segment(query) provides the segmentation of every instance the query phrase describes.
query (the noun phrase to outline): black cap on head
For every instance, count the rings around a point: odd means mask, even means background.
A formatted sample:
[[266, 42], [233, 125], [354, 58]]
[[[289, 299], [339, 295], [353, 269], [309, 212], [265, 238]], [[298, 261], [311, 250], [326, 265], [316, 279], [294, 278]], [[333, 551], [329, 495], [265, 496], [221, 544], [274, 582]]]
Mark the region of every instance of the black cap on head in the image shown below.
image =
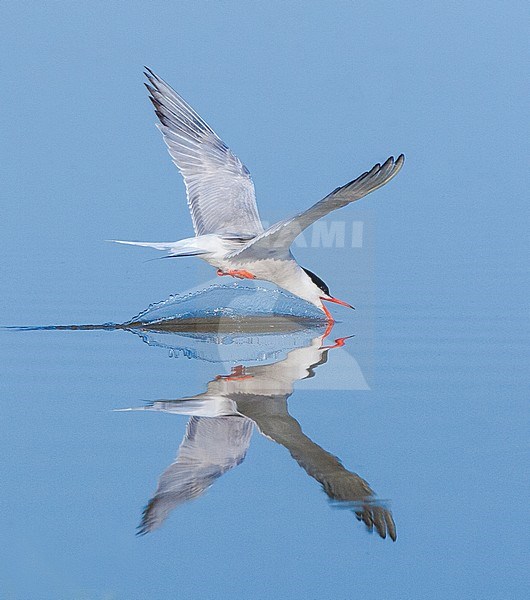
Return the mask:
[[321, 279], [315, 274], [307, 269], [306, 269], [302, 267], [306, 274], [310, 277], [313, 282], [318, 288], [322, 290], [325, 295], [330, 296], [329, 288], [323, 280]]

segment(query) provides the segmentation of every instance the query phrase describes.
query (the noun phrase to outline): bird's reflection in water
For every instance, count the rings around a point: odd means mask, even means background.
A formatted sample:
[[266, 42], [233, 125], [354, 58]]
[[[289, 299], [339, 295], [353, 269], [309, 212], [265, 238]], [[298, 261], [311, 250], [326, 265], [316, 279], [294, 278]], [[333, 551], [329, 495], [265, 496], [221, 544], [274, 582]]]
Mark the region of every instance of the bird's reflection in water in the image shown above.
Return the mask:
[[207, 390], [196, 396], [172, 400], [156, 401], [149, 405], [135, 410], [151, 410], [191, 416], [175, 461], [162, 473], [155, 493], [145, 508], [138, 534], [145, 534], [159, 527], [175, 507], [201, 495], [222, 475], [242, 462], [248, 449], [254, 426], [266, 437], [285, 447], [300, 466], [312, 477], [319, 482], [330, 499], [353, 510], [358, 519], [371, 531], [375, 529], [382, 538], [389, 537], [396, 541], [396, 528], [390, 511], [378, 501], [368, 483], [358, 475], [346, 469], [339, 459], [322, 448], [304, 434], [298, 421], [288, 413], [287, 400], [293, 392], [293, 385], [297, 381], [315, 376], [315, 369], [326, 362], [330, 350], [345, 343], [342, 339], [332, 346], [323, 346], [323, 335], [318, 335], [307, 347], [292, 349], [284, 359], [272, 364], [234, 368], [229, 376], [220, 375], [208, 383]]

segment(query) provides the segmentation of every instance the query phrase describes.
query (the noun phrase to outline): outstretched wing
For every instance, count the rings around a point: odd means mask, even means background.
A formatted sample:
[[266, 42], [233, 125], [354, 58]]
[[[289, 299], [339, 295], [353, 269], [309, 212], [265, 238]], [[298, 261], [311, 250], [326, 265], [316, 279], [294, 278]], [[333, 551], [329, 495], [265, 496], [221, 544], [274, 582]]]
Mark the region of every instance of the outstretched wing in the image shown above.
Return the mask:
[[328, 497], [340, 505], [352, 508], [358, 519], [363, 521], [371, 532], [374, 528], [383, 539], [388, 534], [391, 539], [395, 541], [397, 536], [395, 524], [391, 512], [379, 501], [375, 498], [375, 494], [366, 481], [357, 474], [346, 469], [339, 459], [322, 448], [304, 434], [297, 420], [288, 413], [286, 398], [277, 397], [272, 401], [260, 403], [248, 403], [244, 406], [238, 400], [238, 407], [243, 414], [254, 421], [261, 433], [286, 448], [299, 465], [313, 478], [320, 483]]
[[391, 156], [382, 166], [378, 163], [374, 167], [346, 185], [339, 187], [306, 211], [298, 214], [293, 217], [274, 224], [260, 235], [246, 244], [230, 256], [263, 258], [269, 255], [288, 254], [290, 246], [298, 235], [313, 223], [329, 213], [345, 206], [363, 197], [388, 183], [402, 168], [404, 161], [404, 155], [402, 154], [395, 160]]
[[140, 536], [159, 527], [175, 507], [201, 495], [222, 475], [243, 461], [249, 446], [253, 427], [252, 421], [241, 416], [216, 417], [212, 418], [192, 416], [189, 420], [185, 437], [174, 462], [161, 475], [156, 492], [144, 510], [142, 521], [138, 529]]
[[172, 159], [184, 178], [189, 206], [196, 236], [212, 233], [225, 234], [242, 234], [254, 237], [263, 231], [256, 204], [254, 186], [248, 170], [215, 133], [187, 103], [167, 84], [147, 68], [146, 76], [149, 82], [146, 86], [160, 122], [157, 126], [162, 133]]

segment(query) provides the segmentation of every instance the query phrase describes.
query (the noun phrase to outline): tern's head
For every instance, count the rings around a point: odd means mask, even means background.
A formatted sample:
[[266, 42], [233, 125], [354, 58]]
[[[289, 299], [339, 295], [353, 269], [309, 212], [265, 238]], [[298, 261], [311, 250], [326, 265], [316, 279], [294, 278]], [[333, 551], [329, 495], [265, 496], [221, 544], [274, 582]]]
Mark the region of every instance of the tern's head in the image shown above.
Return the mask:
[[304, 271], [309, 277], [314, 285], [318, 288], [319, 291], [318, 296], [319, 304], [314, 303], [321, 306], [318, 307], [323, 309], [322, 300], [332, 302], [353, 309], [354, 307], [347, 303], [336, 298], [331, 296], [329, 288], [325, 282], [322, 279], [312, 272], [302, 267]]

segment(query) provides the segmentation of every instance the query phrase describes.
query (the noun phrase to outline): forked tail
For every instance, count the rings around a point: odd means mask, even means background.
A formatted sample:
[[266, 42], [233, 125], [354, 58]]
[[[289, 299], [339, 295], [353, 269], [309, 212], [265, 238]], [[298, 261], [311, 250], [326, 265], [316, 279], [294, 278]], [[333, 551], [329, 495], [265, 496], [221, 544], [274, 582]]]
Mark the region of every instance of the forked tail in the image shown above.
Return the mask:
[[206, 249], [198, 248], [184, 240], [176, 242], [142, 242], [118, 240], [107, 240], [107, 241], [120, 244], [154, 248], [154, 249], [169, 252], [168, 257], [178, 257], [203, 255], [207, 253]]

